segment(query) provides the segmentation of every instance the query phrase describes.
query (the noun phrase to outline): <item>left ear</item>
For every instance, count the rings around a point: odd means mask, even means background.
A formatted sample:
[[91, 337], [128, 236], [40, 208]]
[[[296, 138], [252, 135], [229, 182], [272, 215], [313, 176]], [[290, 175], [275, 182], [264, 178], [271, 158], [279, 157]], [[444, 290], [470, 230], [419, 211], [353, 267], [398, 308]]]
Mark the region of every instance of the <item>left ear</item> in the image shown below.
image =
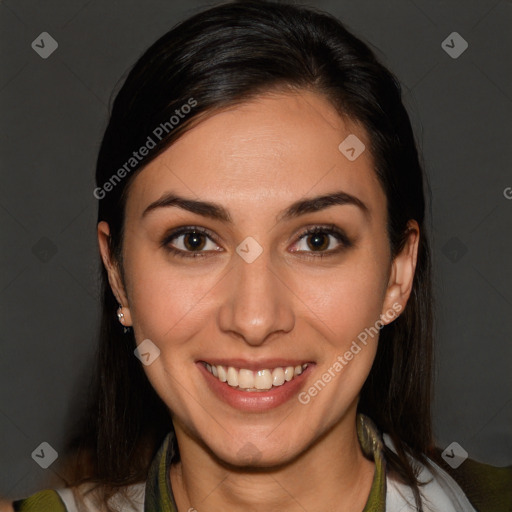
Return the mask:
[[[385, 295], [381, 317], [383, 324], [388, 324], [405, 308], [411, 292], [417, 261], [417, 255], [420, 235], [418, 223], [414, 220], [410, 220], [407, 225], [407, 238], [403, 248], [399, 254], [397, 254], [392, 263], [388, 284]], [[390, 311], [395, 313], [390, 315]]]

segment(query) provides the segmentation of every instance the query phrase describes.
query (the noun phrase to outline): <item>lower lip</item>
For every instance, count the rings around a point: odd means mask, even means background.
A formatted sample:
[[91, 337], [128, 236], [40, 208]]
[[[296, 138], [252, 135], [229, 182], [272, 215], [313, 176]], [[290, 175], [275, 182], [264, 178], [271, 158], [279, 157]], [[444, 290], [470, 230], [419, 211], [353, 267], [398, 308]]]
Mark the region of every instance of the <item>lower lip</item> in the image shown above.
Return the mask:
[[200, 361], [197, 365], [204, 376], [211, 390], [224, 401], [234, 408], [244, 411], [253, 412], [259, 412], [264, 411], [278, 407], [297, 395], [305, 380], [311, 370], [313, 365], [309, 362], [307, 368], [298, 376], [280, 386], [274, 387], [267, 391], [243, 391], [220, 381], [209, 372]]

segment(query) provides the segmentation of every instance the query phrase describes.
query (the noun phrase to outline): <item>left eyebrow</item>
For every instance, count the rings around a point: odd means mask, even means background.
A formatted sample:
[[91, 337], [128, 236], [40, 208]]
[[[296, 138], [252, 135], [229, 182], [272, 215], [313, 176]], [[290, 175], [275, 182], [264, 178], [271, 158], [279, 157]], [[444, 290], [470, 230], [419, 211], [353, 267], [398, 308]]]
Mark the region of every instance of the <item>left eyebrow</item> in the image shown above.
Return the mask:
[[289, 220], [305, 214], [320, 211], [329, 207], [337, 205], [352, 205], [357, 207], [364, 213], [366, 217], [370, 217], [370, 210], [364, 202], [355, 196], [354, 196], [343, 191], [341, 191], [330, 194], [318, 196], [297, 201], [291, 205], [277, 217], [277, 221]]
[[[366, 217], [370, 217], [370, 211], [366, 204], [358, 198], [343, 191], [333, 193], [299, 200], [293, 203], [277, 216], [277, 221], [280, 222], [292, 219], [308, 213], [320, 211], [335, 205], [353, 205], [357, 207], [364, 213]], [[173, 193], [167, 193], [159, 199], [150, 204], [142, 213], [142, 217], [146, 216], [149, 212], [159, 208], [170, 207], [177, 207], [199, 215], [228, 223], [233, 225], [233, 220], [228, 210], [219, 204], [211, 202], [201, 201], [181, 197]]]

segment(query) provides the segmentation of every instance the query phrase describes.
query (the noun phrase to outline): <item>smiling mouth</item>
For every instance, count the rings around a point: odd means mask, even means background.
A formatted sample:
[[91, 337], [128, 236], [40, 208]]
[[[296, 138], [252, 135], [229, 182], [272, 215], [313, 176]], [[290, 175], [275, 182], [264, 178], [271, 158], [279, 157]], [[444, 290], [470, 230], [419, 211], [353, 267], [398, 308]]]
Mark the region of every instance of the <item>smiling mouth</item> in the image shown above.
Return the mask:
[[271, 369], [263, 369], [255, 371], [242, 368], [238, 369], [231, 366], [213, 365], [205, 362], [201, 362], [207, 371], [220, 381], [226, 383], [230, 386], [245, 391], [267, 391], [281, 386], [302, 374], [304, 370], [308, 367], [308, 363], [296, 366], [278, 367]]

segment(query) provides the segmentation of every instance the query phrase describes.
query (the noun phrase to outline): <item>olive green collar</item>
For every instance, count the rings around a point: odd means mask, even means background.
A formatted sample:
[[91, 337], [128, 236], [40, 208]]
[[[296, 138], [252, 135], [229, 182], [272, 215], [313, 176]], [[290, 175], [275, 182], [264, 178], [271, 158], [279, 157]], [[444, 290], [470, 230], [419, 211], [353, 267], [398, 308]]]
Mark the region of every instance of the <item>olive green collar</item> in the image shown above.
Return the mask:
[[375, 471], [372, 486], [365, 506], [362, 512], [385, 512], [386, 506], [386, 464], [383, 452], [383, 441], [380, 433], [376, 426], [370, 418], [362, 414], [357, 414], [357, 432], [359, 440], [363, 453], [375, 463]]

